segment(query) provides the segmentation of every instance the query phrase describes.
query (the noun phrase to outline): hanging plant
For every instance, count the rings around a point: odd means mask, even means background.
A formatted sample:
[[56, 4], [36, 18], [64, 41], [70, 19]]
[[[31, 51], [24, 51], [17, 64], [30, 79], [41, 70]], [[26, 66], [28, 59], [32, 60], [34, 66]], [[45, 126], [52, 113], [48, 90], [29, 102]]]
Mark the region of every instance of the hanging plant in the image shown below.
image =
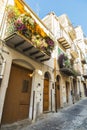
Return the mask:
[[60, 54], [58, 58], [58, 63], [60, 68], [63, 68], [63, 66], [64, 54]]
[[69, 59], [68, 58], [64, 53], [63, 53], [59, 55], [58, 60], [59, 67], [61, 68], [65, 67], [66, 68], [73, 68], [70, 66], [72, 66]]
[[54, 42], [50, 37], [46, 36], [45, 38], [46, 44], [47, 42], [47, 47], [46, 49], [50, 54], [51, 52], [54, 48]]

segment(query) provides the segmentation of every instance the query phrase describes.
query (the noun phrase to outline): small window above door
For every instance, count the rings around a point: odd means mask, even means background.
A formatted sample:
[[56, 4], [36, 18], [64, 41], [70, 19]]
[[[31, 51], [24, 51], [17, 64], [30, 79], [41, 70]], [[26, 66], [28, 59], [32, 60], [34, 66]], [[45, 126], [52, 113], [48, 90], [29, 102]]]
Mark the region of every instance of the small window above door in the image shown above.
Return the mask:
[[22, 92], [25, 93], [29, 92], [28, 91], [29, 84], [29, 80], [23, 80]]

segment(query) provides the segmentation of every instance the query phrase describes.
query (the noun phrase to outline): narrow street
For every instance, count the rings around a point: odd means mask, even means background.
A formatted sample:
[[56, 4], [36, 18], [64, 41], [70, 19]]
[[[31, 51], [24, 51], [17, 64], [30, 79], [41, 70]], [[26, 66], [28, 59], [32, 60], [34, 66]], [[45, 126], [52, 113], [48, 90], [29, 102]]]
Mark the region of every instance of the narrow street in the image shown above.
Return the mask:
[[4, 127], [0, 129], [3, 130], [87, 130], [87, 98], [84, 99], [73, 105], [66, 108], [62, 109], [57, 113], [53, 113], [47, 114], [43, 117], [39, 119], [34, 123], [30, 125], [26, 124], [28, 125], [17, 126], [17, 127], [15, 126], [11, 128], [12, 127], [4, 128]]

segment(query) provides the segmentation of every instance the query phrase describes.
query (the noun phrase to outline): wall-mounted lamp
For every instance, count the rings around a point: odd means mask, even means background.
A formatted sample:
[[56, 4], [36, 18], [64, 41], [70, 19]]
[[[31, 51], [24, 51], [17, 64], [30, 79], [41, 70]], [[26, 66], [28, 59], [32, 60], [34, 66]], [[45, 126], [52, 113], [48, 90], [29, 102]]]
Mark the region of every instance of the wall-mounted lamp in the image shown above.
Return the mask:
[[34, 73], [35, 72], [31, 73], [28, 73], [29, 78], [30, 77], [33, 77]]
[[42, 76], [42, 71], [41, 70], [37, 70], [38, 74]]
[[28, 73], [29, 78], [30, 77], [34, 77], [32, 76], [36, 73], [35, 72], [39, 74], [41, 77], [42, 75], [43, 74], [41, 70], [37, 70], [37, 68], [34, 72], [33, 70], [33, 73]]

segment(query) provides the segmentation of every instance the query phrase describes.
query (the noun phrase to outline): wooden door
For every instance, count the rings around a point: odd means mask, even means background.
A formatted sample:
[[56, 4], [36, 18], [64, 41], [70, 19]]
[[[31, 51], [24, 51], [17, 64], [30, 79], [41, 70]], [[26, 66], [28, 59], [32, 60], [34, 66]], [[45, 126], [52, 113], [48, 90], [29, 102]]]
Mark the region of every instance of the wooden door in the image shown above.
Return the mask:
[[48, 79], [44, 79], [44, 84], [43, 97], [43, 111], [49, 111], [49, 80]]
[[28, 76], [31, 71], [27, 69], [21, 67], [13, 64], [12, 66], [9, 82], [7, 91], [5, 100], [3, 112], [2, 119], [2, 124], [13, 123], [13, 122], [28, 118], [29, 114], [30, 97], [31, 93], [31, 81], [32, 79]]
[[57, 109], [61, 108], [60, 107], [60, 86], [58, 80], [55, 85], [55, 107], [57, 112]]
[[84, 85], [84, 93], [87, 98], [87, 92], [86, 83], [82, 84]]
[[73, 88], [74, 96], [74, 100], [77, 100], [77, 84], [76, 79], [73, 79]]

